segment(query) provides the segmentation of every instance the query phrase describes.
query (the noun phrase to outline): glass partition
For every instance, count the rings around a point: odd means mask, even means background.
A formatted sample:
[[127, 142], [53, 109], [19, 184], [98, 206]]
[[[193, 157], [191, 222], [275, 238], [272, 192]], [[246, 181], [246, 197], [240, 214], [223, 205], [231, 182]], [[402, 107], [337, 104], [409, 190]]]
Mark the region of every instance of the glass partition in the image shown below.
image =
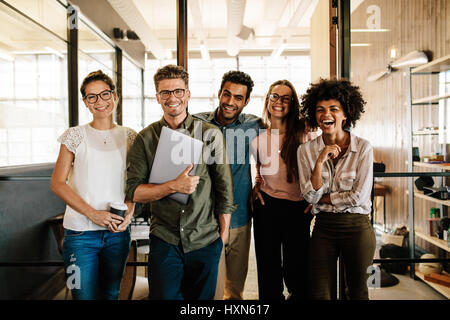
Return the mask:
[[[0, 3], [0, 28], [2, 32], [2, 42], [0, 42], [0, 77], [2, 85], [0, 89], [0, 166], [15, 165], [48, 162], [55, 162], [59, 149], [59, 143], [55, 140], [68, 126], [67, 97], [67, 43], [38, 25], [32, 22], [3, 3]], [[55, 21], [66, 21], [66, 13], [64, 7], [59, 8], [48, 1], [41, 1], [40, 6], [41, 11], [53, 12]], [[53, 31], [57, 34], [57, 26]]]
[[190, 79], [190, 86], [192, 95], [189, 109], [191, 113], [214, 110], [218, 105], [218, 94], [223, 74], [231, 70], [238, 70], [248, 73], [254, 82], [254, 86], [249, 103], [242, 112], [254, 114], [258, 116], [262, 115], [264, 97], [271, 83], [277, 80], [286, 79], [292, 82], [300, 95], [310, 82], [310, 19], [318, 2], [286, 1], [265, 1], [261, 3], [252, 2], [194, 1], [188, 4], [188, 30], [189, 59], [188, 64]]
[[63, 6], [59, 1], [53, 0], [35, 0], [31, 1], [27, 0], [7, 0], [6, 2], [20, 11], [44, 27], [48, 29], [57, 35], [62, 39], [67, 40], [67, 11], [64, 4]]
[[156, 0], [152, 1], [142, 0], [135, 0], [134, 2], [141, 12], [148, 26], [149, 31], [156, 39], [157, 44], [154, 48], [161, 48], [156, 53], [151, 50], [147, 51], [145, 64], [144, 77], [144, 100], [143, 123], [143, 128], [152, 123], [161, 120], [162, 114], [161, 106], [157, 103], [155, 95], [156, 94], [153, 80], [153, 76], [159, 68], [168, 64], [177, 64], [176, 56], [177, 48], [177, 1], [173, 0]]
[[[95, 31], [89, 27], [87, 23], [80, 19], [79, 24], [79, 31], [78, 36], [79, 40], [78, 47], [78, 86], [80, 87], [83, 80], [90, 72], [101, 70], [108, 75], [115, 81], [114, 63], [115, 55], [115, 51], [114, 47]], [[81, 94], [78, 89], [79, 99], [79, 124], [81, 125], [89, 122], [92, 120], [92, 116], [82, 100]]]
[[144, 127], [143, 120], [142, 88], [142, 74], [141, 69], [134, 64], [126, 55], [123, 55], [122, 66], [122, 124], [131, 128], [139, 132]]
[[156, 72], [158, 68], [170, 64], [176, 64], [176, 60], [165, 60], [147, 59], [146, 61], [144, 73], [144, 122], [143, 126], [145, 127], [152, 123], [160, 120], [163, 116], [163, 112], [161, 106], [157, 103], [156, 96], [156, 91], [154, 82], [153, 77]]

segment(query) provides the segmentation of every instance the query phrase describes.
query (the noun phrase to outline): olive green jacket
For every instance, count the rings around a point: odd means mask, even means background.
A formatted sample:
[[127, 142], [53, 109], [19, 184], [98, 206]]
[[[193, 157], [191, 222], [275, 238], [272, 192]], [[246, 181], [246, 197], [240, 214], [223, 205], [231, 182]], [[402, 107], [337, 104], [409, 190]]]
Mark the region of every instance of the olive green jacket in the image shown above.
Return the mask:
[[[215, 126], [204, 121], [194, 118], [189, 114], [177, 130], [182, 130], [189, 133], [191, 137], [198, 138], [204, 141], [203, 150], [203, 158], [198, 165], [195, 174], [201, 178], [195, 190], [189, 197], [188, 203], [184, 205], [168, 197], [151, 202], [150, 233], [173, 245], [181, 244], [184, 252], [188, 252], [202, 248], [219, 238], [219, 231], [218, 214], [232, 214], [237, 207], [234, 203], [233, 192], [233, 180], [231, 168], [227, 156], [225, 140], [220, 130]], [[135, 141], [128, 154], [127, 165], [127, 177], [126, 194], [129, 199], [133, 199], [136, 188], [141, 184], [147, 184], [148, 182], [160, 135], [163, 126], [169, 126], [163, 117], [160, 121], [151, 124], [138, 133]]]

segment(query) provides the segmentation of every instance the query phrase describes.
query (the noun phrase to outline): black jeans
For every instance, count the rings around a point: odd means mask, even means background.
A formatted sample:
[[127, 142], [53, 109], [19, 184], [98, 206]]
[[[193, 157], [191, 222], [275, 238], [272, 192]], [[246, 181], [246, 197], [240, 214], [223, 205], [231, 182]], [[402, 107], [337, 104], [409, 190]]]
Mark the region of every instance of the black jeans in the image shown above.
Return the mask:
[[304, 211], [308, 204], [306, 201], [291, 201], [272, 197], [261, 191], [265, 204], [262, 206], [258, 198], [254, 203], [254, 210], [253, 214], [254, 224], [254, 236], [258, 278], [259, 300], [284, 300], [283, 289], [283, 279], [292, 299], [306, 299], [308, 291], [308, 254], [310, 238], [310, 224], [313, 216], [309, 213], [305, 214]]

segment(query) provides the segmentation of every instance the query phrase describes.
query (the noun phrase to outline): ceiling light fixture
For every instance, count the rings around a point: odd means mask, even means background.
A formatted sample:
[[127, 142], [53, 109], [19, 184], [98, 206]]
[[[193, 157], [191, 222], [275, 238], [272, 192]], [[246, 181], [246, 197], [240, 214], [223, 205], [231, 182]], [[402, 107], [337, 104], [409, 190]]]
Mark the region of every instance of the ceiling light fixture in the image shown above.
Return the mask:
[[389, 29], [351, 29], [351, 32], [360, 32], [358, 33], [365, 32], [388, 32], [391, 30]]
[[203, 60], [208, 61], [210, 60], [210, 57], [208, 49], [207, 50], [206, 46], [202, 40], [200, 44], [200, 49], [201, 55]]
[[120, 40], [126, 41], [131, 40], [139, 40], [139, 38], [135, 32], [131, 30], [123, 30], [119, 28], [114, 28], [113, 31], [114, 38]]
[[397, 52], [396, 48], [391, 48], [390, 53], [390, 58], [392, 59], [396, 58], [397, 54]]
[[368, 47], [372, 45], [369, 43], [351, 43], [351, 47]]
[[286, 46], [286, 39], [283, 40], [283, 41], [277, 49], [273, 50], [272, 54], [270, 55], [274, 58], [280, 57], [281, 53], [285, 50]]

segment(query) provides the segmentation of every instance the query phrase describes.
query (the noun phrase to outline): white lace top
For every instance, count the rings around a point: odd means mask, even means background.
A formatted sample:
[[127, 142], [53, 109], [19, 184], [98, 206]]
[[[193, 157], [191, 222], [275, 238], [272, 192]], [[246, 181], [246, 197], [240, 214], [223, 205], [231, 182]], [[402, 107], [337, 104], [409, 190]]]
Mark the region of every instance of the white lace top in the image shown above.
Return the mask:
[[[125, 197], [126, 171], [126, 155], [136, 136], [136, 132], [130, 128], [117, 126], [109, 130], [96, 130], [88, 124], [67, 129], [57, 140], [68, 148], [75, 155], [72, 168], [69, 174], [68, 181], [69, 186], [91, 206], [97, 210], [109, 210], [109, 202], [124, 201]], [[96, 225], [84, 215], [76, 211], [67, 204], [63, 224], [64, 228], [76, 231], [104, 230], [107, 228]]]

